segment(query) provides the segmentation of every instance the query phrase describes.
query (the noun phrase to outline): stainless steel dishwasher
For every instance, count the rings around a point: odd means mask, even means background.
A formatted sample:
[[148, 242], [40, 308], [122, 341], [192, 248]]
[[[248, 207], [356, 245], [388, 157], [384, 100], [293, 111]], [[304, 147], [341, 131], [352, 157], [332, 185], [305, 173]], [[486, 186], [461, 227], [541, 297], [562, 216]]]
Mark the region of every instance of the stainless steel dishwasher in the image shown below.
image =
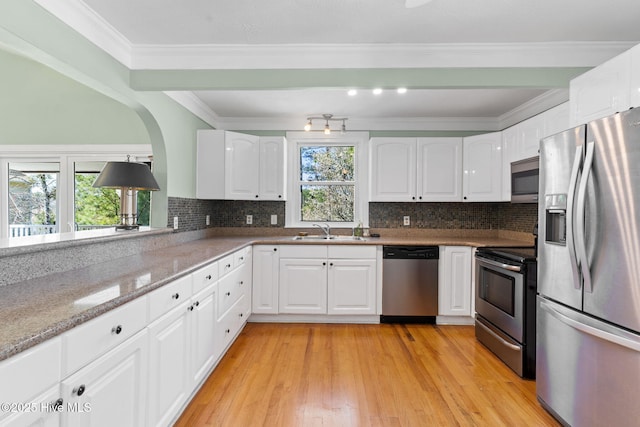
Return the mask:
[[382, 308], [381, 323], [434, 323], [438, 312], [438, 270], [439, 250], [438, 246], [383, 246], [383, 275]]

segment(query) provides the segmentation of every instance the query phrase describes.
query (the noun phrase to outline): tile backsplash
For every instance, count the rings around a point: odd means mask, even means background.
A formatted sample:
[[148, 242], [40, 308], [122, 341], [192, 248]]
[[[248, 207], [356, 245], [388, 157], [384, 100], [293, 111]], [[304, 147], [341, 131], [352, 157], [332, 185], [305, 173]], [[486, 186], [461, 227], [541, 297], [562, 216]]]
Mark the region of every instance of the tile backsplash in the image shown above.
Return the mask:
[[[537, 204], [512, 204], [507, 202], [483, 203], [393, 203], [370, 202], [369, 207], [369, 226], [376, 229], [385, 228], [407, 229], [416, 228], [440, 229], [497, 230], [503, 230], [530, 233], [537, 220]], [[284, 228], [285, 202], [208, 200], [169, 197], [168, 227], [172, 227], [174, 215], [179, 217], [179, 231], [190, 231], [206, 228], [205, 215], [211, 215], [210, 227], [261, 227]], [[403, 226], [403, 216], [410, 216], [411, 226]], [[253, 225], [246, 225], [246, 215], [253, 215]], [[277, 215], [278, 225], [270, 225], [271, 215]]]

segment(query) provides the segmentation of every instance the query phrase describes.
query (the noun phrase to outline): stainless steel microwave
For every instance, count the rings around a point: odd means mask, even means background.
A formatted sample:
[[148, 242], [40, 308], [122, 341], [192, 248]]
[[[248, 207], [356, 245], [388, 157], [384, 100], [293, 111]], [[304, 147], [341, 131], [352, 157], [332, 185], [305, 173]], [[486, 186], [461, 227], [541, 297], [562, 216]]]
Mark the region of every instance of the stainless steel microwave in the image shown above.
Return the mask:
[[511, 163], [511, 203], [538, 203], [539, 181], [539, 156], [533, 157]]

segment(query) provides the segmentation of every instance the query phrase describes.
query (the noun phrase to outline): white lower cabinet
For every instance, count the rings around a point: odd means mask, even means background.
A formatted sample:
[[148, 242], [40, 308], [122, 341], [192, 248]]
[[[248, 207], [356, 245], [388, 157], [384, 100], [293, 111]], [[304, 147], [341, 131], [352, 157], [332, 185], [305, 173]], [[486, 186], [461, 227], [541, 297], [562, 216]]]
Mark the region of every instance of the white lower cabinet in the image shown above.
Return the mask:
[[192, 322], [191, 329], [191, 356], [190, 360], [191, 364], [189, 368], [192, 387], [199, 385], [206, 377], [220, 355], [221, 351], [216, 338], [217, 296], [217, 284], [213, 284], [193, 297], [192, 303], [193, 309], [191, 318]]
[[343, 259], [330, 259], [328, 272], [327, 289], [328, 301], [327, 314], [376, 314], [376, 260], [359, 259], [355, 260]]
[[5, 427], [36, 427], [56, 427], [60, 425], [60, 419], [61, 415], [57, 408], [65, 408], [66, 404], [60, 396], [60, 387], [57, 385], [44, 393], [26, 402], [20, 402], [29, 405], [27, 410], [16, 407], [14, 411], [6, 412], [7, 417], [0, 420], [0, 426]]
[[[472, 285], [472, 248], [467, 246], [440, 246], [438, 301], [438, 316], [455, 316], [472, 317], [472, 300], [473, 296]], [[447, 320], [438, 318], [438, 323], [447, 323]]]
[[304, 314], [327, 314], [327, 258], [310, 258], [308, 259], [280, 259], [279, 304], [279, 313]]
[[98, 426], [140, 426], [145, 425], [147, 362], [148, 343], [145, 329], [61, 382], [61, 394], [64, 401], [61, 419], [63, 426], [93, 427]]
[[191, 307], [189, 301], [185, 302], [151, 324], [148, 329], [150, 346], [148, 407], [149, 425], [158, 426], [165, 426], [171, 423], [190, 393], [191, 376], [189, 372], [190, 328], [191, 314], [187, 308]]
[[279, 272], [279, 253], [278, 246], [266, 245], [258, 245], [253, 247], [253, 277], [252, 300], [252, 312], [262, 314], [278, 314], [278, 294]]

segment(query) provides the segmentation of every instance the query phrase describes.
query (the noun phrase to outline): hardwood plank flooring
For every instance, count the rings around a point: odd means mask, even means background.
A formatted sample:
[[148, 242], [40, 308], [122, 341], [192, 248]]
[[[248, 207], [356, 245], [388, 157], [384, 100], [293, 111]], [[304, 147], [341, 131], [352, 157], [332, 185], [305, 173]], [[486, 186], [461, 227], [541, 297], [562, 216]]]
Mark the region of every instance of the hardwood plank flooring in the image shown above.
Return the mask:
[[536, 402], [535, 382], [521, 379], [476, 340], [472, 326], [393, 325], [275, 324], [249, 323], [179, 419], [175, 426], [453, 426], [556, 426], [560, 425]]

